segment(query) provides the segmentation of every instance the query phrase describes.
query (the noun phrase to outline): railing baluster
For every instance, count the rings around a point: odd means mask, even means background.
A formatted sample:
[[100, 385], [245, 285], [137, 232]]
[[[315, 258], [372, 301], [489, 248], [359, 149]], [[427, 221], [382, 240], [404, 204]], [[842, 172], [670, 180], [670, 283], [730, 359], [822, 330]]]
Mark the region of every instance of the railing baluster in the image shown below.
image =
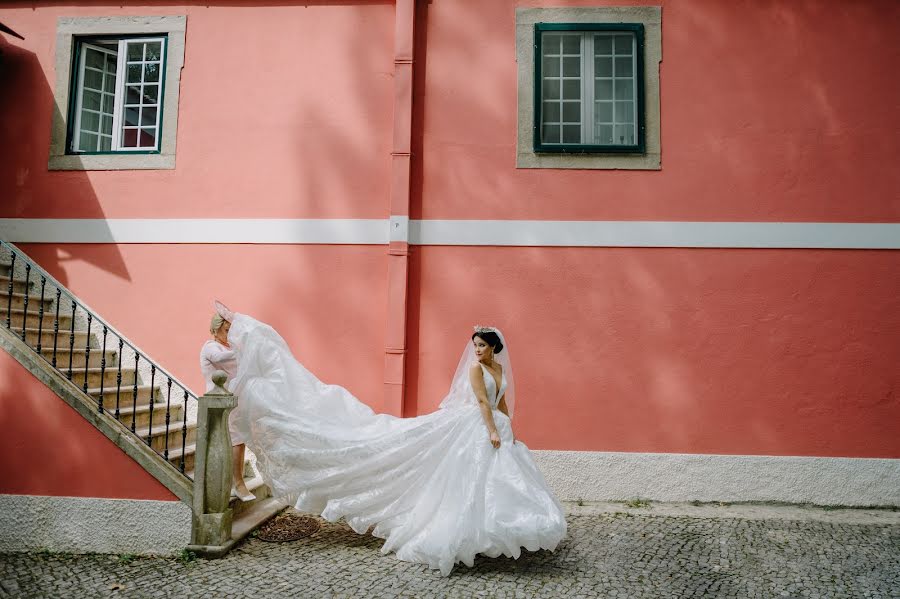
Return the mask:
[[135, 363], [133, 377], [133, 394], [132, 417], [131, 425], [130, 429], [133, 434], [136, 429], [136, 412], [138, 396], [138, 371], [140, 355], [135, 351]]
[[44, 314], [46, 277], [41, 274], [41, 291], [39, 313], [39, 319], [36, 350], [38, 354], [41, 354], [42, 346], [42, 326]]
[[155, 377], [156, 365], [151, 363], [150, 399], [149, 404], [150, 408], [149, 413], [148, 431], [147, 442], [148, 446], [151, 446], [152, 436], [152, 423], [155, 401]]
[[61, 294], [61, 289], [57, 287], [56, 294], [56, 305], [54, 325], [53, 353], [52, 356], [52, 365], [55, 369], [57, 365], [57, 344], [59, 328], [59, 317]]
[[100, 389], [98, 397], [98, 412], [102, 414], [104, 411], [104, 385], [106, 362], [106, 357], [107, 337], [108, 329], [105, 324], [102, 326], [103, 336], [102, 341], [101, 362]]
[[185, 472], [185, 455], [186, 451], [187, 421], [187, 413], [188, 391], [182, 388], [184, 392], [183, 427], [182, 432], [182, 457], [180, 466], [180, 470], [183, 475]]
[[77, 304], [73, 299], [72, 304], [72, 309], [70, 329], [69, 348], [69, 352], [68, 371], [67, 375], [69, 380], [72, 380], [73, 366], [74, 342], [75, 337], [74, 332], [76, 309], [77, 311]]
[[165, 417], [165, 436], [164, 457], [166, 461], [168, 461], [169, 455], [169, 439], [170, 413], [171, 395], [172, 381], [171, 377], [167, 377], [167, 397]]
[[[85, 394], [87, 394], [88, 388], [88, 371], [90, 364], [90, 344], [89, 342], [91, 333], [92, 315], [89, 311], [87, 314], [87, 330], [85, 342], [85, 360], [84, 373], [83, 390]], [[101, 371], [101, 385], [102, 383], [103, 374]]]
[[23, 306], [23, 317], [21, 339], [24, 343], [26, 339], [26, 331], [28, 311], [29, 301], [29, 295], [30, 279], [31, 265], [27, 262], [25, 266], [26, 275], [26, 279]]
[[6, 323], [7, 328], [10, 329], [11, 325], [12, 299], [14, 291], [14, 281], [13, 283], [16, 257], [17, 253], [11, 251], [11, 263], [9, 268], [8, 299]]
[[115, 418], [118, 420], [120, 416], [120, 400], [122, 377], [122, 364], [123, 360], [122, 353], [124, 343], [122, 338], [119, 336], [118, 347], [118, 356], [117, 375], [116, 379], [117, 383], [116, 393]]

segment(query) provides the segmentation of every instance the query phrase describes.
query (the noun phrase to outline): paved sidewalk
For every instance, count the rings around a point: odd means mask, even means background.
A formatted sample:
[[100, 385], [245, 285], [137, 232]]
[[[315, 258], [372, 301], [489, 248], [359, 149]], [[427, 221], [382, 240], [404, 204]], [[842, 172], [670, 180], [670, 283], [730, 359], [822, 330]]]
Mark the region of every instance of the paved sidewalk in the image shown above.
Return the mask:
[[900, 512], [887, 510], [829, 510], [783, 506], [696, 506], [677, 504], [659, 504], [633, 509], [621, 504], [597, 504], [585, 506], [569, 505], [569, 535], [556, 552], [529, 553], [518, 559], [478, 559], [474, 568], [457, 567], [448, 579], [419, 565], [400, 562], [379, 552], [380, 539], [357, 535], [344, 525], [324, 522], [320, 531], [310, 538], [290, 543], [267, 543], [251, 538], [221, 560], [183, 562], [173, 557], [141, 557], [131, 560], [114, 555], [0, 554], [0, 597], [65, 599], [107, 597], [148, 598], [166, 597], [265, 598], [367, 597], [504, 597], [729, 598], [900, 598]]

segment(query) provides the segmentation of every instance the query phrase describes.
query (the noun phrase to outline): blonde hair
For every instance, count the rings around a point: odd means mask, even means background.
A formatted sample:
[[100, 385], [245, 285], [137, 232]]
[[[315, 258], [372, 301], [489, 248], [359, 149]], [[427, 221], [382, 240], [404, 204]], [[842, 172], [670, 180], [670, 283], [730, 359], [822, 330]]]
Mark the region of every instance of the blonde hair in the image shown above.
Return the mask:
[[210, 333], [214, 336], [225, 322], [226, 322], [224, 318], [217, 313], [212, 316], [210, 323]]

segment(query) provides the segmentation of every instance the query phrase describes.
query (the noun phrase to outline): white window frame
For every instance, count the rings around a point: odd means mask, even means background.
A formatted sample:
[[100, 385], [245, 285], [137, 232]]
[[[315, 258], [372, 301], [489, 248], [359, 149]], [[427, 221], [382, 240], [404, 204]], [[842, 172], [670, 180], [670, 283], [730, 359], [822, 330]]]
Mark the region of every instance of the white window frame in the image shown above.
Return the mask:
[[[175, 168], [177, 122], [181, 72], [184, 64], [186, 17], [182, 15], [167, 16], [95, 17], [62, 17], [57, 20], [55, 101], [48, 166], [49, 170], [151, 170]], [[79, 66], [72, 63], [77, 38], [102, 37], [119, 38], [127, 42], [165, 37], [166, 41], [161, 50], [160, 97], [157, 112], [157, 130], [156, 151], [147, 147], [95, 153], [73, 152], [68, 148], [69, 118], [80, 118], [80, 110], [70, 113], [70, 95], [77, 92], [72, 70]], [[125, 84], [124, 77], [117, 76], [117, 102], [120, 93], [118, 88]], [[120, 61], [125, 54], [119, 51]], [[116, 70], [124, 75], [120, 66]]]
[[[595, 95], [595, 82], [597, 78], [595, 72], [595, 37], [600, 36], [613, 38], [611, 59], [612, 69], [611, 75], [600, 79], [610, 79], [613, 96], [610, 100], [612, 107], [612, 123], [601, 123], [613, 127], [613, 141], [612, 146], [618, 145], [633, 146], [638, 145], [640, 118], [639, 112], [640, 104], [638, 97], [639, 90], [637, 69], [639, 48], [637, 35], [631, 31], [596, 31], [586, 30], [582, 31], [542, 31], [541, 36], [553, 35], [564, 37], [579, 37], [580, 72], [578, 77], [580, 81], [580, 97], [581, 111], [580, 120], [581, 134], [579, 142], [563, 142], [563, 133], [561, 128], [559, 142], [541, 141], [544, 146], [582, 146], [601, 145], [596, 136], [594, 119], [597, 102]], [[630, 100], [632, 104], [632, 118], [631, 127], [634, 143], [630, 144], [618, 144], [614, 143], [615, 127], [629, 124], [616, 122], [616, 104], [622, 101], [616, 97], [616, 81], [620, 79], [616, 77], [616, 58], [627, 55], [617, 56], [614, 38], [628, 35], [631, 39], [631, 77], [632, 91]], [[561, 56], [559, 78], [542, 74], [541, 87], [548, 80], [556, 79], [560, 80], [560, 119], [563, 119], [565, 101], [562, 97], [563, 80], [574, 78], [564, 74], [564, 57], [573, 55], [566, 55], [561, 47], [560, 54], [551, 57]], [[542, 108], [540, 129], [546, 124]], [[543, 54], [535, 59], [544, 61], [547, 55]], [[540, 93], [542, 105], [548, 101]], [[565, 120], [553, 124], [564, 127]], [[536, 135], [542, 135], [541, 131], [536, 131]]]
[[[116, 81], [112, 119], [112, 137], [110, 150], [94, 152], [158, 152], [160, 143], [160, 128], [164, 98], [164, 72], [167, 40], [164, 36], [127, 38], [117, 40], [118, 47], [116, 54], [106, 48], [93, 44], [87, 40], [79, 41], [82, 47], [78, 69], [74, 124], [69, 152], [76, 154], [86, 153], [80, 147], [82, 109], [84, 86], [84, 76], [86, 65], [86, 53], [83, 49], [88, 48], [111, 55], [115, 55], [117, 60]], [[123, 146], [124, 130], [122, 123], [125, 108], [125, 89], [127, 84], [128, 46], [136, 43], [160, 43], [160, 57], [159, 61], [160, 67], [160, 75], [156, 84], [158, 88], [157, 94], [156, 117], [153, 127], [156, 133], [153, 146]], [[140, 122], [142, 118], [139, 110], [139, 121], [136, 127], [138, 139], [140, 139], [140, 130], [147, 128]], [[141, 56], [142, 76], [141, 86], [143, 86], [145, 56]], [[102, 125], [102, 92], [101, 94], [101, 127]], [[138, 108], [144, 108], [142, 103]]]

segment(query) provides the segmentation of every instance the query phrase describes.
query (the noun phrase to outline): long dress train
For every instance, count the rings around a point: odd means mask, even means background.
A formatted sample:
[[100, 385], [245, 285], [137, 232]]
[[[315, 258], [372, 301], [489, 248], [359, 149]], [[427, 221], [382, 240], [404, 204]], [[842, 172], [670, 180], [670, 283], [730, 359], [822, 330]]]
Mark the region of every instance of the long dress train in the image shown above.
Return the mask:
[[484, 381], [501, 441], [499, 450], [491, 446], [483, 418], [475, 400], [410, 419], [377, 414], [340, 386], [323, 384], [293, 357], [286, 343], [271, 327], [239, 313], [233, 320], [228, 340], [238, 349], [238, 372], [228, 387], [236, 394], [251, 437], [247, 443], [256, 455], [261, 473], [277, 497], [289, 498], [300, 511], [319, 513], [331, 522], [343, 517], [356, 532], [364, 533], [374, 526], [372, 534], [385, 540], [382, 553], [395, 552], [398, 559], [426, 564], [447, 576], [458, 561], [472, 567], [475, 555], [519, 557], [521, 548], [553, 550], [567, 532], [563, 510], [521, 441], [514, 442], [509, 418], [496, 408], [506, 388], [505, 375], [498, 390], [494, 378], [483, 369]]

